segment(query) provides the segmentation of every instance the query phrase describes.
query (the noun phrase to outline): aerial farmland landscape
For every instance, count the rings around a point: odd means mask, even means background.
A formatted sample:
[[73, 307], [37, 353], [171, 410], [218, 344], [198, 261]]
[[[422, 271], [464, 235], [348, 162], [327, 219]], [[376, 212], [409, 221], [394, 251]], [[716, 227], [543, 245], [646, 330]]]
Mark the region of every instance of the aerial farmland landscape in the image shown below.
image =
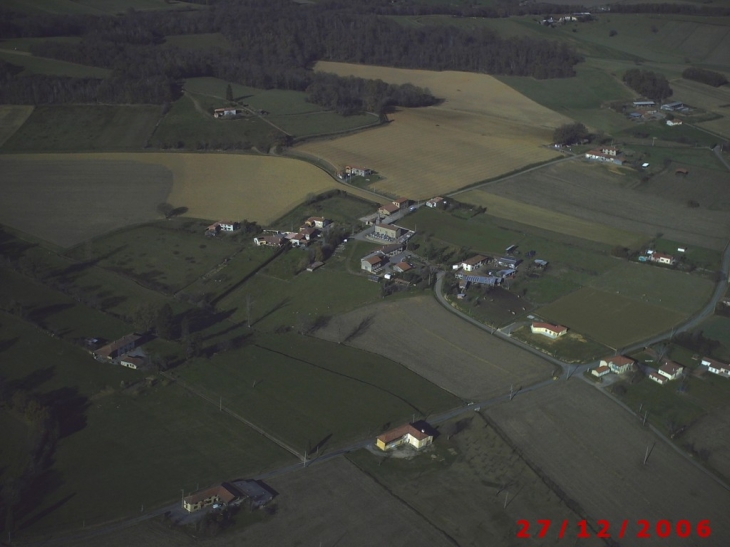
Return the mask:
[[459, 0], [0, 0], [0, 545], [15, 546], [451, 546], [718, 547], [730, 544], [730, 6], [727, 0], [642, 2]]

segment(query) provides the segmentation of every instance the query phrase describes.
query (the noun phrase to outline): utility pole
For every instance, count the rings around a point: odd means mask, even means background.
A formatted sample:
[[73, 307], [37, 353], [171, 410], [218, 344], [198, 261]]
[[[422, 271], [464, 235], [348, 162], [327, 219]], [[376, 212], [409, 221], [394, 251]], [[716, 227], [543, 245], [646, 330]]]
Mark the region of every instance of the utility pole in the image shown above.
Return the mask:
[[648, 414], [648, 410], [646, 411], [645, 412], [643, 420], [642, 425], [645, 425]]
[[506, 492], [505, 499], [503, 508], [507, 509], [506, 508], [507, 503], [509, 494], [507, 490]]
[[650, 454], [650, 447], [648, 444], [647, 446], [644, 459], [643, 462], [644, 465], [646, 465], [648, 458]]
[[511, 401], [513, 399], [514, 395], [514, 392], [513, 385], [512, 383], [510, 389], [510, 393], [509, 400]]

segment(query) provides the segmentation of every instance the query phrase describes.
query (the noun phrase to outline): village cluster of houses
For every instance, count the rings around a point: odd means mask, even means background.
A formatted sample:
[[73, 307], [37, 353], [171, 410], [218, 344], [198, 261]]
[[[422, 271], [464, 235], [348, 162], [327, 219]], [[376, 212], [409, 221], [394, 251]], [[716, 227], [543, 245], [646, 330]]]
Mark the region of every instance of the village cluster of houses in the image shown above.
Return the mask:
[[[600, 361], [600, 365], [591, 371], [593, 375], [600, 378], [610, 373], [622, 374], [633, 371], [636, 366], [636, 362], [632, 359], [621, 355], [608, 358]], [[684, 367], [673, 361], [665, 359], [657, 369], [651, 369], [646, 377], [659, 384], [663, 385], [670, 381], [681, 378], [684, 372]], [[701, 365], [707, 367], [707, 371], [725, 378], [730, 378], [730, 365], [704, 356], [701, 361]]]
[[618, 355], [600, 361], [599, 366], [593, 369], [590, 374], [600, 378], [610, 373], [623, 374], [633, 371], [636, 366], [635, 361], [632, 359], [622, 355]]
[[139, 348], [146, 341], [142, 335], [132, 333], [124, 336], [114, 341], [97, 348], [95, 347], [98, 343], [98, 339], [88, 339], [86, 342], [88, 347], [92, 348], [90, 352], [96, 360], [124, 366], [128, 368], [137, 370], [145, 368], [146, 362], [146, 356]]
[[[682, 102], [675, 102], [667, 103], [657, 106], [656, 102], [652, 100], [637, 100], [632, 103], [634, 109], [627, 115], [631, 120], [638, 121], [660, 120], [666, 118], [668, 113], [688, 113], [693, 110]], [[682, 125], [682, 121], [675, 119], [667, 119], [665, 123], [669, 126], [675, 126]]]
[[252, 507], [261, 507], [273, 499], [273, 494], [256, 481], [252, 480], [241, 480], [232, 482], [224, 482], [218, 485], [191, 494], [182, 500], [182, 508], [191, 513], [198, 511], [206, 507], [211, 506], [216, 509], [239, 505], [246, 501], [250, 502]]
[[306, 247], [320, 237], [323, 230], [330, 225], [332, 221], [323, 217], [309, 217], [303, 224], [297, 232], [271, 232], [253, 238], [254, 243], [258, 246], [281, 247], [286, 245], [290, 245], [294, 247]]

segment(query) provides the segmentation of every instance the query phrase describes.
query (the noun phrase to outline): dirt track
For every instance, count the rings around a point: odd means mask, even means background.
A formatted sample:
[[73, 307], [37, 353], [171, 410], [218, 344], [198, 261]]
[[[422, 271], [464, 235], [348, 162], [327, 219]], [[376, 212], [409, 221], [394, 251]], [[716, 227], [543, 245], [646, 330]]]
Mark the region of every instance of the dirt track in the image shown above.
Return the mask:
[[335, 318], [323, 329], [317, 332], [317, 336], [330, 340], [343, 342], [384, 356], [400, 363], [443, 388], [465, 399], [473, 400], [487, 398], [509, 392], [511, 386], [525, 385], [548, 378], [553, 371], [553, 367], [542, 360], [490, 335], [486, 332], [464, 322], [443, 308], [429, 295], [368, 306]]

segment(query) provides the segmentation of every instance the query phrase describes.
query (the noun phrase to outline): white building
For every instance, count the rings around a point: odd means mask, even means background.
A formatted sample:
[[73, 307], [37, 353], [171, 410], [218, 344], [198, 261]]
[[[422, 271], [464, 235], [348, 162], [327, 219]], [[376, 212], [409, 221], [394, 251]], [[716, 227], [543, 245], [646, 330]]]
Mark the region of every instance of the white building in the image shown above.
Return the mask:
[[540, 334], [550, 338], [555, 339], [566, 334], [568, 330], [567, 327], [541, 322], [533, 322], [531, 325], [531, 332], [534, 334]]

